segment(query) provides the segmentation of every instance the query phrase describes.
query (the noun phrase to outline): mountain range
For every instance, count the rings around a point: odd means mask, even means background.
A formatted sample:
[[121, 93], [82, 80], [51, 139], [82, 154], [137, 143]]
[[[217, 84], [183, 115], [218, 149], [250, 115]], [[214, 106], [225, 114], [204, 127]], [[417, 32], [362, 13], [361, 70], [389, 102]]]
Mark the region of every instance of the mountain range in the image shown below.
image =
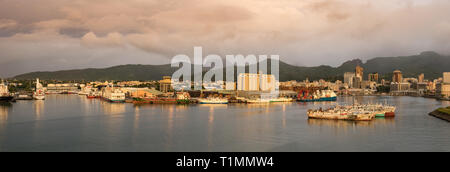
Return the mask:
[[[450, 72], [450, 56], [442, 55], [431, 51], [427, 51], [417, 55], [393, 57], [378, 57], [368, 60], [364, 63], [361, 59], [350, 60], [337, 67], [333, 67], [325, 65], [310, 67], [304, 67], [291, 65], [281, 61], [279, 62], [280, 76], [280, 81], [296, 80], [299, 81], [307, 79], [312, 80], [324, 79], [329, 80], [342, 80], [344, 72], [354, 72], [356, 66], [359, 65], [364, 68], [365, 79], [369, 73], [379, 72], [381, 78], [391, 80], [392, 72], [397, 69], [402, 71], [404, 77], [416, 77], [423, 72], [426, 79], [435, 79], [442, 76], [442, 72]], [[170, 64], [164, 65], [133, 65], [123, 65], [106, 68], [94, 68], [71, 70], [44, 72], [34, 72], [18, 75], [12, 78], [20, 80], [25, 80], [38, 78], [46, 80], [84, 80], [88, 81], [99, 80], [159, 80], [164, 76], [170, 76], [179, 68], [172, 68]]]

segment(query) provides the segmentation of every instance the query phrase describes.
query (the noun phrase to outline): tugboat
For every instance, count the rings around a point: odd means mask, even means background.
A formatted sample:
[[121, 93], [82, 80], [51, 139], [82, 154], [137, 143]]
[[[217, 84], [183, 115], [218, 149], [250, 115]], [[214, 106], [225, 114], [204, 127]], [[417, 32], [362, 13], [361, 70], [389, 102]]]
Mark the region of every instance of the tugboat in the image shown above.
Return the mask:
[[0, 84], [0, 102], [8, 102], [12, 101], [14, 97], [9, 93], [8, 86], [5, 84], [4, 83], [3, 79], [2, 82]]
[[36, 100], [45, 100], [45, 93], [42, 85], [39, 81], [39, 79], [37, 79], [36, 82], [36, 90], [33, 95], [33, 98]]

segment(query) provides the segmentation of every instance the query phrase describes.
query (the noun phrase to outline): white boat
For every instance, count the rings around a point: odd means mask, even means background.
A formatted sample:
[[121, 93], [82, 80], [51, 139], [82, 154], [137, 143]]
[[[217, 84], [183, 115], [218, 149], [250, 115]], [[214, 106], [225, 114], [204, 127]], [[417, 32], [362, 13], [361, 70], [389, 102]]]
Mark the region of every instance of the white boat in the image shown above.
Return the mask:
[[280, 97], [278, 98], [276, 98], [270, 99], [270, 102], [293, 102], [294, 99], [290, 98]]
[[36, 100], [44, 100], [45, 98], [45, 92], [42, 85], [39, 81], [39, 77], [36, 81], [36, 89], [33, 95], [33, 98]]
[[228, 99], [220, 98], [206, 98], [208, 99], [200, 98], [202, 99], [198, 99], [199, 104], [228, 104]]
[[251, 99], [247, 100], [247, 103], [252, 104], [263, 104], [270, 103], [270, 99], [263, 99], [257, 98], [259, 99]]
[[113, 102], [124, 102], [125, 100], [125, 93], [118, 89], [114, 88], [114, 86], [112, 86], [112, 87], [108, 85], [108, 86], [102, 89], [102, 98], [108, 101]]

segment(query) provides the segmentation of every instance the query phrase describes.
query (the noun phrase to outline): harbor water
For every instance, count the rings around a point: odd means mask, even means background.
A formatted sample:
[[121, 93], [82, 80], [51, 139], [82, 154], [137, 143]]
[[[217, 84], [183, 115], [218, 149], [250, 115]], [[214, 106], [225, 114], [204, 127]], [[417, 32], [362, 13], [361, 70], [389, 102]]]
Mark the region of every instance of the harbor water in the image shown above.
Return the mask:
[[[14, 103], [0, 105], [0, 152], [5, 151], [147, 151], [156, 152], [177, 151], [199, 151], [203, 152], [216, 151], [270, 151], [380, 151], [450, 151], [450, 123], [427, 115], [437, 107], [450, 106], [450, 102], [418, 97], [400, 97], [378, 96], [356, 97], [339, 97], [337, 102], [300, 102], [261, 104], [195, 105], [144, 105], [136, 106], [132, 104], [106, 102], [99, 99], [88, 99], [84, 96], [72, 95], [48, 95], [44, 101], [18, 101]], [[337, 104], [351, 104], [355, 101], [362, 103], [388, 103], [397, 107], [395, 118], [377, 118], [372, 121], [362, 121], [358, 122], [312, 119], [307, 118], [306, 111], [311, 108], [328, 107]]]

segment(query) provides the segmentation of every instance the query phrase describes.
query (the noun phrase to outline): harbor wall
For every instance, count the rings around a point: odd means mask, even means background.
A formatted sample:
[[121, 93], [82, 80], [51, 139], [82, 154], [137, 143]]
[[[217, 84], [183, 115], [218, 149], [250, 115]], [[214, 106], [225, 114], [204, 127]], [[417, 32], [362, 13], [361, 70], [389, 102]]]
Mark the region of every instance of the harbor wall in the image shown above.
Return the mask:
[[445, 120], [449, 122], [450, 122], [450, 114], [444, 113], [437, 110], [434, 111], [429, 113], [429, 115]]

